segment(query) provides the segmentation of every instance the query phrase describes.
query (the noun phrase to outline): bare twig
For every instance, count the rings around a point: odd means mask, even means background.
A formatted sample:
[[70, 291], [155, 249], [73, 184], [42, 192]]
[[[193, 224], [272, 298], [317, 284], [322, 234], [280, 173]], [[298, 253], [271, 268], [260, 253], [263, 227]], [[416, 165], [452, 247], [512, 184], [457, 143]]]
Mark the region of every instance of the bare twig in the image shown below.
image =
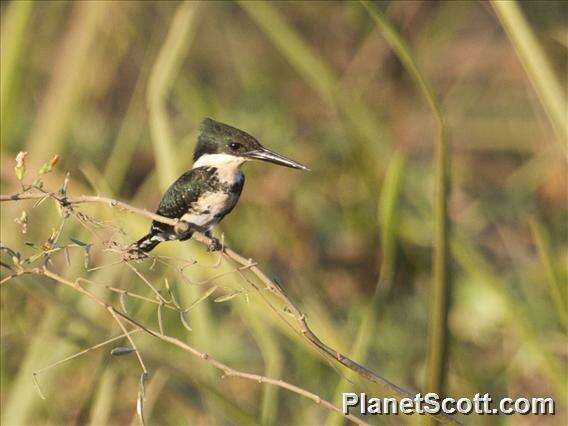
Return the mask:
[[25, 200], [34, 199], [40, 199], [48, 196], [65, 205], [81, 204], [86, 203], [101, 203], [140, 215], [159, 222], [175, 226], [179, 223], [179, 220], [167, 218], [148, 211], [147, 210], [131, 206], [123, 202], [112, 199], [107, 197], [84, 195], [72, 198], [61, 196], [54, 193], [43, 192], [41, 193], [23, 193], [12, 195], [0, 195], [0, 202]]
[[130, 335], [128, 331], [118, 316], [117, 312], [114, 308], [109, 306], [107, 309], [111, 314], [118, 324], [119, 326], [126, 336], [135, 352], [144, 373], [149, 373], [142, 358], [141, 354], [134, 341]]
[[[160, 304], [160, 302], [156, 300], [132, 292], [127, 290], [103, 284], [90, 280], [80, 277], [76, 281], [84, 282], [88, 284], [93, 284], [102, 286], [108, 290], [118, 294], [146, 301], [147, 302], [156, 304]], [[174, 310], [179, 310], [175, 307], [174, 307], [167, 303], [164, 303], [165, 307]]]
[[[235, 262], [248, 269], [273, 293], [283, 302], [287, 310], [295, 317], [300, 332], [308, 342], [327, 357], [353, 371], [363, 379], [379, 385], [386, 391], [400, 397], [414, 397], [412, 393], [397, 385], [324, 343], [310, 328], [303, 313], [288, 296], [279, 284], [273, 280], [249, 259], [242, 256], [224, 245], [223, 253]], [[44, 192], [40, 193], [24, 193], [12, 195], [0, 195], [0, 201], [16, 201], [30, 199], [38, 199], [43, 197], [47, 194], [63, 206], [86, 203], [101, 203], [151, 219], [155, 221], [173, 226], [179, 232], [186, 230], [189, 225], [175, 219], [167, 218], [107, 197], [93, 196], [84, 195], [72, 198], [66, 196], [62, 197], [52, 193]], [[194, 232], [194, 239], [209, 247], [213, 240], [202, 233]], [[443, 423], [451, 423], [460, 424], [457, 420], [451, 416], [439, 414], [440, 415], [430, 415]], [[172, 338], [155, 333], [157, 337], [167, 340]], [[122, 316], [128, 321], [133, 321], [122, 315], [113, 308], [113, 312]]]
[[37, 377], [39, 374], [73, 359], [80, 356], [99, 348], [113, 342], [125, 337], [129, 334], [133, 334], [142, 331], [139, 329], [134, 329], [136, 330], [129, 331], [128, 334], [122, 334], [118, 336], [108, 339], [102, 342], [78, 352], [74, 354], [49, 365], [38, 370], [31, 374]]
[[[329, 410], [335, 411], [351, 421], [359, 425], [369, 425], [367, 423], [355, 416], [350, 414], [344, 414], [343, 411], [333, 404], [316, 394], [282, 380], [269, 378], [261, 375], [239, 371], [211, 357], [208, 353], [202, 352], [190, 346], [178, 339], [162, 334], [143, 325], [126, 314], [121, 312], [101, 299], [96, 295], [77, 284], [72, 282], [45, 267], [41, 269], [37, 268], [23, 271], [29, 274], [43, 275], [55, 281], [65, 285], [86, 296], [109, 312], [118, 323], [124, 333], [121, 337], [127, 337], [138, 355], [139, 353], [129, 335], [140, 330], [152, 336], [177, 347], [210, 364], [217, 369], [223, 372], [225, 377], [236, 377], [256, 382], [261, 384], [265, 383], [285, 389], [309, 399]], [[135, 330], [127, 331], [121, 320], [126, 321], [136, 328]], [[145, 373], [148, 373], [140, 356], [139, 360]], [[98, 347], [118, 338], [115, 338], [95, 346]], [[93, 349], [93, 347], [71, 357], [73, 357]], [[34, 374], [34, 382], [36, 379], [36, 374]], [[64, 360], [57, 363], [65, 362]]]
[[136, 268], [129, 263], [127, 263], [127, 266], [134, 271], [134, 272], [154, 293], [157, 299], [163, 302], [164, 303], [168, 303], [159, 292], [150, 282], [147, 278], [142, 275]]

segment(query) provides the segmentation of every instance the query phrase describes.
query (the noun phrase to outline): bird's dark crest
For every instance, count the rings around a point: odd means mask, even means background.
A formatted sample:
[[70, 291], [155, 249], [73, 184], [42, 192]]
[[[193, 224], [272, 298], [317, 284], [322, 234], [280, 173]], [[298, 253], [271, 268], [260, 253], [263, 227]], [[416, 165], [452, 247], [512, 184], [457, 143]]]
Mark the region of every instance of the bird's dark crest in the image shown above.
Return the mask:
[[206, 118], [201, 122], [197, 144], [194, 153], [193, 161], [195, 161], [204, 154], [213, 154], [222, 152], [223, 144], [231, 142], [238, 142], [249, 148], [261, 146], [259, 142], [251, 135], [244, 131], [224, 123], [219, 122], [210, 118]]

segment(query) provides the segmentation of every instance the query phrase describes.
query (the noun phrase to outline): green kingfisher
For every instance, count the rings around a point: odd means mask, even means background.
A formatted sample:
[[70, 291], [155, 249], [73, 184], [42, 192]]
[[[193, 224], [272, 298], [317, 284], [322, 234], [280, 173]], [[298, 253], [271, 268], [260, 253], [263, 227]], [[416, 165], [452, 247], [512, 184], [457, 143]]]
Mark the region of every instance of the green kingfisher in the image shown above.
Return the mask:
[[[196, 147], [194, 151], [192, 168], [179, 177], [167, 190], [162, 198], [156, 213], [162, 216], [183, 221], [189, 225], [188, 230], [180, 235], [169, 225], [153, 221], [150, 232], [128, 248], [130, 252], [146, 253], [152, 250], [160, 243], [165, 241], [189, 239], [196, 230], [201, 231], [212, 238], [211, 231], [227, 214], [231, 212], [239, 200], [245, 181], [241, 167], [247, 160], [261, 160], [284, 166], [309, 171], [307, 167], [268, 149], [250, 134], [231, 126], [207, 118], [202, 121]], [[213, 239], [214, 243], [209, 250], [218, 250], [220, 246], [218, 240]]]

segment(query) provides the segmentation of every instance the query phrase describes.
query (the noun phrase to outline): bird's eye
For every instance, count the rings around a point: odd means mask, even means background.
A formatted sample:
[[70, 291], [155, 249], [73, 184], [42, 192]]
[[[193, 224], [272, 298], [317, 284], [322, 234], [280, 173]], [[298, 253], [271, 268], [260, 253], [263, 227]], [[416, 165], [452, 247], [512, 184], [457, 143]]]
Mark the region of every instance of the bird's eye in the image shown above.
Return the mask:
[[241, 148], [242, 146], [242, 144], [235, 142], [231, 142], [230, 144], [229, 142], [229, 147], [233, 150], [237, 150]]

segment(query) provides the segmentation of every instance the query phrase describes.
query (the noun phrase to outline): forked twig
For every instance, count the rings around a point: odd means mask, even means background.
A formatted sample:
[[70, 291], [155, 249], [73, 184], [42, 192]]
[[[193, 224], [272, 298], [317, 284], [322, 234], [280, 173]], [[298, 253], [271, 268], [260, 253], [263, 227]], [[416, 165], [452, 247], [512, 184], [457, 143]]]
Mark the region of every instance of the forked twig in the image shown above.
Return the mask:
[[[245, 266], [272, 292], [283, 302], [287, 309], [295, 318], [300, 332], [308, 342], [327, 357], [353, 371], [363, 379], [379, 385], [385, 390], [394, 394], [400, 398], [405, 397], [414, 397], [412, 393], [384, 378], [368, 368], [360, 364], [338, 351], [324, 343], [310, 328], [303, 313], [288, 296], [278, 283], [271, 279], [256, 265], [251, 265], [251, 260], [244, 257], [224, 245], [223, 253], [239, 265]], [[186, 231], [189, 225], [175, 219], [167, 218], [145, 210], [131, 206], [123, 202], [105, 197], [84, 195], [72, 198], [51, 193], [23, 193], [14, 195], [0, 195], [0, 201], [15, 201], [29, 199], [38, 199], [43, 197], [47, 194], [63, 206], [85, 203], [102, 203], [172, 226], [180, 232]], [[194, 232], [194, 239], [208, 247], [214, 240], [199, 232]], [[440, 422], [460, 424], [454, 417], [442, 414], [434, 415], [429, 414]], [[167, 336], [160, 336], [157, 332], [156, 336], [163, 340], [172, 339]], [[154, 291], [159, 295], [156, 289], [150, 284]], [[120, 314], [115, 309], [113, 313]]]
[[[109, 312], [118, 323], [124, 333], [117, 338], [127, 337], [138, 356], [139, 352], [129, 335], [137, 331], [143, 331], [152, 336], [177, 347], [210, 364], [214, 367], [223, 372], [225, 377], [237, 377], [259, 383], [264, 383], [283, 388], [299, 395], [303, 396], [328, 409], [336, 412], [353, 422], [359, 425], [364, 425], [368, 426], [368, 423], [351, 414], [345, 414], [338, 407], [316, 394], [282, 380], [269, 378], [261, 375], [236, 370], [212, 357], [208, 353], [202, 352], [192, 347], [176, 338], [171, 337], [149, 328], [108, 304], [93, 293], [77, 284], [72, 282], [44, 267], [43, 269], [36, 268], [31, 270], [26, 270], [25, 273], [43, 275], [55, 281], [65, 285], [86, 296]], [[127, 331], [121, 319], [136, 327], [134, 331]], [[147, 371], [145, 366], [140, 356], [138, 357], [144, 371], [142, 377], [146, 377]], [[34, 382], [38, 388], [40, 395], [44, 398], [37, 382], [36, 374], [34, 372]], [[81, 354], [89, 351], [95, 348], [93, 347], [79, 353]], [[96, 346], [98, 347], [110, 342], [107, 341]], [[80, 354], [75, 354], [72, 358]], [[66, 360], [61, 360], [58, 364]], [[115, 338], [110, 341], [118, 339]]]
[[130, 331], [126, 334], [122, 334], [106, 340], [102, 342], [78, 352], [74, 354], [64, 358], [38, 370], [32, 373], [36, 378], [39, 374], [73, 359], [80, 356], [104, 346], [128, 336], [129, 334], [133, 334], [142, 331], [139, 329], [135, 329]]

